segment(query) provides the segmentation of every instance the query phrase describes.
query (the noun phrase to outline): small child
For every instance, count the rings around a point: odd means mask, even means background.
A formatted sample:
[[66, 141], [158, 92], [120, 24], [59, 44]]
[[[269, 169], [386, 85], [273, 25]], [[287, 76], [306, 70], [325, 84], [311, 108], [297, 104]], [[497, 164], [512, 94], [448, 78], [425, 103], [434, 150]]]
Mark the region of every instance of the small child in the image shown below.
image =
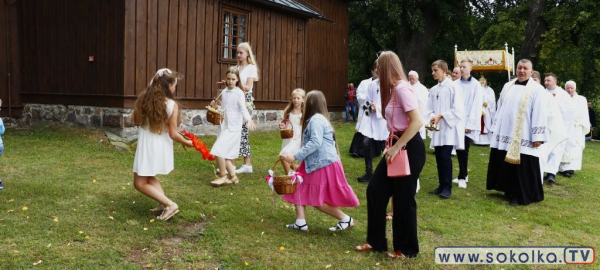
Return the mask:
[[191, 148], [193, 143], [185, 139], [178, 133], [177, 129], [181, 121], [179, 115], [178, 106], [174, 99], [177, 82], [183, 77], [175, 72], [165, 68], [157, 71], [146, 90], [140, 94], [136, 101], [133, 116], [134, 125], [139, 126], [137, 147], [133, 166], [134, 176], [134, 187], [143, 194], [157, 201], [159, 205], [150, 211], [156, 212], [163, 211], [156, 219], [167, 220], [180, 211], [178, 205], [166, 196], [156, 176], [158, 174], [168, 174], [174, 167], [173, 140]]
[[329, 121], [326, 99], [321, 91], [314, 90], [307, 93], [302, 119], [302, 148], [294, 154], [287, 154], [282, 157], [290, 164], [296, 160], [302, 161], [297, 171], [304, 177], [303, 182], [297, 186], [296, 191], [292, 194], [283, 195], [283, 199], [295, 205], [296, 211], [296, 222], [285, 226], [286, 228], [303, 231], [309, 231], [305, 218], [305, 206], [312, 206], [325, 213], [334, 217], [340, 221], [336, 226], [329, 228], [330, 231], [339, 231], [354, 227], [353, 219], [341, 211], [338, 207], [354, 207], [359, 205], [359, 201], [352, 189], [347, 183], [342, 164], [340, 160], [338, 148], [336, 144], [333, 128]]
[[[211, 149], [210, 153], [216, 157], [220, 175], [220, 177], [212, 181], [211, 185], [218, 187], [230, 184], [237, 184], [239, 181], [236, 175], [234, 164], [240, 153], [240, 145], [242, 134], [242, 125], [247, 122], [249, 130], [254, 130], [255, 126], [248, 111], [243, 91], [239, 88], [240, 84], [238, 69], [235, 67], [230, 67], [227, 71], [225, 80], [226, 88], [222, 90], [220, 95], [221, 101], [221, 110], [224, 114], [224, 118], [218, 130], [217, 139]], [[226, 177], [228, 172], [231, 178]], [[215, 105], [213, 100], [211, 106]]]
[[[4, 149], [2, 137], [1, 135], [3, 135], [5, 131], [5, 126], [4, 126], [2, 118], [0, 116], [0, 156], [2, 156], [3, 150]], [[2, 182], [0, 178], [0, 190], [4, 189], [3, 188]], [[1, 109], [2, 101], [0, 98], [0, 111]]]
[[[283, 139], [282, 144], [282, 149], [280, 153], [280, 157], [284, 156], [286, 154], [295, 154], [301, 147], [301, 142], [302, 126], [301, 124], [302, 112], [304, 108], [305, 90], [298, 88], [292, 91], [291, 100], [287, 107], [285, 108], [284, 113], [284, 119], [287, 119], [293, 128], [293, 137], [289, 139]], [[283, 158], [281, 158], [282, 163], [284, 167], [286, 174], [289, 174], [291, 170], [295, 170], [295, 165], [289, 163]], [[281, 129], [286, 128], [285, 123], [281, 123], [279, 128]]]

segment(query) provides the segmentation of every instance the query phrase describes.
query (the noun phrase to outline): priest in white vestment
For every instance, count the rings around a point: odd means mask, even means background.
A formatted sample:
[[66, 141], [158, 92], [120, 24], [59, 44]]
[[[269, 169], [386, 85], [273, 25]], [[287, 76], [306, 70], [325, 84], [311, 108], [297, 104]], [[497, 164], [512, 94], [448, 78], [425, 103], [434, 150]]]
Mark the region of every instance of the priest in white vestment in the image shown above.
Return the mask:
[[591, 124], [590, 124], [587, 100], [584, 96], [578, 95], [576, 91], [576, 83], [573, 81], [568, 81], [565, 85], [565, 90], [573, 100], [575, 111], [575, 115], [572, 128], [565, 146], [565, 151], [563, 155], [562, 161], [559, 167], [559, 172], [564, 176], [569, 178], [573, 176], [575, 170], [581, 170], [582, 164], [583, 149], [585, 148], [585, 135], [589, 133]]
[[[411, 70], [408, 74], [409, 81], [412, 86], [414, 91], [417, 96], [420, 111], [424, 111], [427, 103], [429, 95], [429, 91], [424, 85], [420, 83], [418, 72]], [[419, 132], [423, 140], [427, 139], [426, 138], [426, 130], [424, 126], [419, 130]], [[423, 123], [427, 123], [429, 119], [423, 119]]]
[[458, 188], [466, 188], [468, 180], [468, 158], [470, 145], [472, 141], [479, 140], [479, 136], [481, 131], [481, 116], [483, 112], [482, 108], [483, 100], [483, 89], [480, 83], [471, 75], [472, 65], [472, 61], [466, 59], [461, 61], [460, 65], [461, 77], [457, 82], [463, 92], [461, 92], [464, 103], [464, 118], [465, 130], [463, 139], [464, 141], [464, 148], [461, 150], [456, 150], [459, 167], [459, 173], [457, 178], [452, 181], [458, 184]]
[[[363, 135], [362, 152], [365, 159], [365, 174], [357, 179], [360, 182], [368, 182], [371, 180], [373, 173], [372, 161], [373, 157], [380, 154], [383, 148], [385, 141], [389, 137], [389, 132], [387, 128], [387, 122], [382, 115], [381, 95], [379, 87], [380, 86], [379, 79], [377, 79], [377, 70], [375, 67], [372, 71], [373, 75], [373, 80], [365, 85], [366, 91], [357, 96], [358, 102], [363, 105], [367, 106], [367, 110], [363, 110], [361, 120], [357, 126], [357, 132]], [[368, 101], [369, 105], [366, 105]]]
[[450, 198], [452, 186], [452, 167], [451, 152], [454, 147], [458, 150], [464, 149], [464, 134], [465, 130], [464, 119], [464, 110], [465, 108], [460, 86], [446, 77], [445, 75], [448, 69], [447, 63], [442, 60], [437, 60], [432, 65], [432, 74], [434, 79], [438, 80], [438, 84], [430, 89], [430, 94], [426, 108], [423, 113], [424, 118], [429, 120], [426, 123], [438, 125], [439, 131], [434, 131], [432, 135], [430, 146], [434, 147], [437, 165], [439, 185], [436, 189], [429, 192], [431, 194], [440, 196], [442, 198]]
[[503, 88], [497, 103], [497, 110], [492, 125], [492, 133], [491, 148], [487, 176], [487, 189], [505, 192], [512, 206], [519, 205], [525, 205], [543, 200], [544, 198], [538, 148], [542, 143], [548, 141], [549, 135], [547, 131], [547, 103], [549, 97], [542, 86], [530, 79], [533, 69], [531, 61], [523, 58], [517, 65], [517, 80], [506, 83]]
[[[546, 89], [558, 106], [565, 125], [567, 134], [571, 134], [573, 129], [573, 123], [575, 116], [575, 109], [573, 100], [569, 94], [557, 84], [557, 76], [552, 73], [546, 73], [544, 82], [546, 87]], [[556, 181], [556, 175], [559, 170], [559, 167], [562, 160], [566, 145], [566, 139], [554, 147], [549, 154], [546, 160], [547, 160], [544, 170], [547, 174], [544, 178], [544, 182], [555, 183]]]
[[486, 78], [482, 77], [479, 80], [483, 88], [483, 93], [484, 101], [482, 107], [483, 111], [483, 115], [481, 117], [481, 131], [479, 137], [479, 139], [474, 141], [475, 144], [480, 145], [489, 145], [491, 140], [491, 132], [490, 128], [496, 111], [496, 98], [494, 90], [488, 85]]

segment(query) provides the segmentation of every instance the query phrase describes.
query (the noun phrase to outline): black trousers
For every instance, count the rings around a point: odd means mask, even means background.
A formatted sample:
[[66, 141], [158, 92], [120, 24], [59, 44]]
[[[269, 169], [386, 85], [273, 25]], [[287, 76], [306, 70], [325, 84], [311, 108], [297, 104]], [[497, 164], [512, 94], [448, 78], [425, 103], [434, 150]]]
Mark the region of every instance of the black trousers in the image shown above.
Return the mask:
[[466, 136], [464, 136], [465, 144], [465, 149], [463, 150], [456, 150], [458, 162], [459, 164], [459, 170], [458, 179], [465, 179], [468, 175], [468, 157], [470, 145], [472, 139]]
[[394, 196], [393, 203], [393, 207], [394, 219], [392, 220], [393, 236], [393, 247], [395, 251], [400, 250], [405, 256], [412, 257], [418, 255], [419, 249], [417, 234], [417, 206], [415, 198], [417, 180], [425, 163], [426, 155], [423, 141], [418, 132], [407, 144], [406, 148], [409, 159], [411, 174], [410, 176], [395, 178], [391, 178], [387, 176], [387, 163], [383, 157], [375, 170], [374, 174], [367, 188], [367, 201], [368, 217], [367, 242], [372, 246], [375, 251], [383, 252], [388, 250], [386, 234], [386, 210], [391, 196]]
[[438, 174], [439, 186], [442, 190], [447, 190], [451, 191], [452, 187], [452, 162], [451, 155], [453, 146], [449, 145], [442, 146], [436, 146], [435, 151], [436, 161]]

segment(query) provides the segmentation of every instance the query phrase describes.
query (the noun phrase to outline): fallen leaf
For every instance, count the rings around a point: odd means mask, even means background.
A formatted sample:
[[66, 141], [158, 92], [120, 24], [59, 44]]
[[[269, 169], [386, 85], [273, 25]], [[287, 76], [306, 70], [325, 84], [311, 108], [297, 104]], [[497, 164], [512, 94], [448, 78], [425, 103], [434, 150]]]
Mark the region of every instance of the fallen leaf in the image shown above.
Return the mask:
[[28, 210], [28, 207], [25, 206], [21, 209], [24, 211]]
[[39, 260], [38, 261], [33, 263], [34, 266], [38, 265], [42, 263], [42, 260], [41, 259]]
[[281, 251], [285, 250], [285, 248], [286, 247], [282, 246], [278, 249]]
[[52, 244], [51, 243], [47, 245], [47, 248], [51, 247]]
[[156, 220], [154, 219], [152, 219], [151, 218], [150, 223], [152, 223]]
[[54, 222], [58, 222], [58, 217], [56, 216], [54, 216], [53, 219]]
[[7, 213], [10, 213], [14, 211], [15, 210], [10, 209], [12, 210], [7, 210]]
[[114, 220], [114, 217], [110, 216], [108, 218], [112, 220]]
[[333, 265], [329, 264], [324, 267], [327, 269], [329, 268]]
[[374, 265], [379, 266], [380, 264], [380, 262], [378, 262]]
[[248, 266], [250, 264], [247, 262], [245, 262], [245, 265]]
[[146, 227], [144, 227], [143, 230], [146, 231], [149, 229]]
[[79, 231], [78, 233], [81, 234], [83, 234], [83, 231]]
[[9, 203], [14, 201], [14, 199], [11, 199], [8, 201]]
[[91, 182], [96, 183], [96, 179], [92, 179], [94, 180]]
[[231, 197], [233, 194], [234, 193], [230, 193]]
[[344, 252], [347, 254], [351, 252], [349, 251]]
[[91, 238], [89, 237], [91, 236], [87, 235], [86, 234], [85, 239], [89, 239], [88, 240]]
[[153, 264], [151, 263], [149, 263], [144, 267], [148, 268], [152, 268], [153, 266]]

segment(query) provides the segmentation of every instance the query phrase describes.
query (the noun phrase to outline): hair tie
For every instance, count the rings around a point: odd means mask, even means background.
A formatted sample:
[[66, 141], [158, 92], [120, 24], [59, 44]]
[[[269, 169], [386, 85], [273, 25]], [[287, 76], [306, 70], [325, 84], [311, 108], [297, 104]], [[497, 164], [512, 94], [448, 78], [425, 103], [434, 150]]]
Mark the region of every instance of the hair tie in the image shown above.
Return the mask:
[[[161, 69], [160, 69], [156, 72], [155, 77], [157, 74], [160, 78], [161, 77], [163, 76], [165, 71], [169, 74], [170, 74], [174, 73], [169, 69], [167, 68], [163, 68]], [[150, 85], [152, 85], [153, 81], [154, 78], [152, 78], [149, 84]]]

